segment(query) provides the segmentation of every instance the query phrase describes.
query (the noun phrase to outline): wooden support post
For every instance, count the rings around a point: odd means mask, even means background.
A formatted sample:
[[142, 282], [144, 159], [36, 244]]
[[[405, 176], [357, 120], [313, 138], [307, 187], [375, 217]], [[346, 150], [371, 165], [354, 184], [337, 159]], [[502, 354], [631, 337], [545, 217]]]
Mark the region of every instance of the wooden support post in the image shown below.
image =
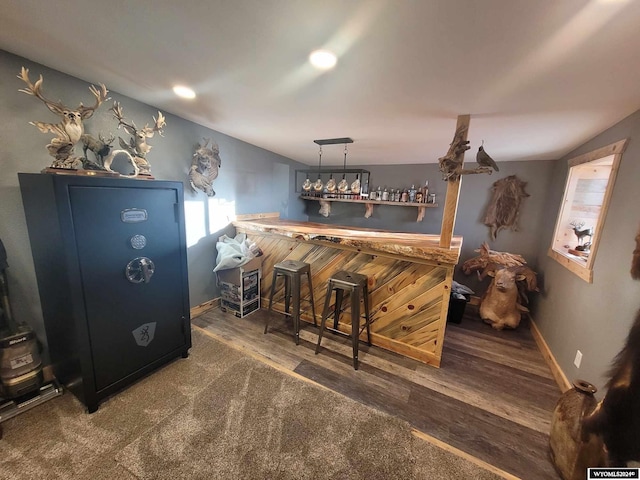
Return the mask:
[[[459, 198], [459, 193], [462, 179], [459, 175], [455, 180], [447, 181], [447, 188], [443, 211], [443, 217], [440, 238], [440, 247], [446, 248], [450, 248], [451, 244], [457, 211], [457, 207]], [[462, 140], [466, 141], [468, 136], [468, 132], [470, 121], [470, 114], [458, 116], [456, 128], [457, 133], [461, 127], [466, 127]], [[460, 166], [461, 169], [464, 159], [464, 151], [461, 155], [462, 162]]]

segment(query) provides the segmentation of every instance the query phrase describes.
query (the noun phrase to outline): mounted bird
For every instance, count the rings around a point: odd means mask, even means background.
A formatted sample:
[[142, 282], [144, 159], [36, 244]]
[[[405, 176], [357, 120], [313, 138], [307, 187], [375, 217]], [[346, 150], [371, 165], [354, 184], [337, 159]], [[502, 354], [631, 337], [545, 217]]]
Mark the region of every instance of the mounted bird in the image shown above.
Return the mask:
[[491, 167], [496, 171], [500, 171], [496, 163], [491, 156], [487, 154], [483, 147], [484, 139], [481, 145], [478, 150], [476, 157], [476, 160], [479, 165], [483, 167]]

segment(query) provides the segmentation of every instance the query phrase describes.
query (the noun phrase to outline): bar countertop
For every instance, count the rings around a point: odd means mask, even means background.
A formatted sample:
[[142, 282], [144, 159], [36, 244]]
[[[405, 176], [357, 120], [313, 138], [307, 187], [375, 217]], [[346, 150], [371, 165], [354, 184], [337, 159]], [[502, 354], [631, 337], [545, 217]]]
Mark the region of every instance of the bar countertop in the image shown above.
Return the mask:
[[232, 222], [237, 230], [246, 233], [257, 232], [281, 235], [300, 240], [326, 242], [367, 250], [436, 262], [440, 264], [454, 265], [458, 263], [463, 238], [459, 236], [453, 236], [450, 248], [439, 247], [440, 235], [412, 233], [405, 233], [317, 223], [286, 220], [272, 217], [248, 220], [240, 220]]

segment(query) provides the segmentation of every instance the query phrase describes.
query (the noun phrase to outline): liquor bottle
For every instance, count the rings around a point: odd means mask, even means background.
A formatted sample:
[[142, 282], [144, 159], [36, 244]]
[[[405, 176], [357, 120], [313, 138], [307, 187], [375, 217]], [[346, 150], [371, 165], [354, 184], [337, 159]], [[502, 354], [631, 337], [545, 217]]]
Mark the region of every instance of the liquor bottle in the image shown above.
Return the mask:
[[360, 194], [363, 199], [365, 199], [369, 198], [369, 195], [368, 186], [369, 188], [368, 179], [364, 184], [361, 190], [361, 194]]
[[416, 190], [415, 185], [412, 185], [408, 192], [409, 196], [409, 202], [413, 203], [414, 202], [416, 201], [416, 195], [417, 191]]
[[381, 195], [381, 200], [384, 201], [389, 201], [389, 193], [387, 187], [385, 186], [384, 190]]
[[379, 186], [376, 193], [376, 200], [381, 201], [382, 199], [382, 193], [381, 186]]
[[428, 179], [427, 181], [426, 179], [425, 184], [422, 188], [422, 194], [423, 202], [427, 203], [428, 202], [429, 194]]
[[401, 195], [401, 202], [407, 202], [408, 200], [408, 193], [407, 189], [404, 189]]
[[415, 203], [423, 203], [423, 194], [422, 190], [418, 190], [416, 193]]

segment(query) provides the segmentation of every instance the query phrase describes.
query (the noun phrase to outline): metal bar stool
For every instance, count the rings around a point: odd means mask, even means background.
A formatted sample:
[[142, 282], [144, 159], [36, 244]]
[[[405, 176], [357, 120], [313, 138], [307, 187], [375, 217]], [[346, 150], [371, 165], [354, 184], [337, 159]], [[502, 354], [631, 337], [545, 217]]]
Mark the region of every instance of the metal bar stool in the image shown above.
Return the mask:
[[[300, 304], [301, 300], [300, 296], [301, 278], [306, 272], [310, 294], [310, 300], [312, 311], [314, 326], [317, 326], [313, 292], [313, 288], [310, 270], [310, 264], [301, 261], [291, 260], [285, 260], [274, 265], [268, 311], [272, 310], [273, 297], [275, 292], [276, 283], [278, 276], [283, 276], [285, 281], [285, 292], [284, 296], [285, 304], [285, 316], [292, 316], [295, 333], [295, 341], [297, 346], [299, 343], [300, 317]], [[264, 334], [268, 333], [269, 315], [266, 315]], [[293, 303], [293, 312], [290, 313], [290, 303]]]
[[367, 331], [367, 342], [371, 347], [369, 297], [367, 283], [367, 276], [347, 271], [339, 271], [330, 277], [328, 282], [327, 291], [321, 322], [319, 335], [315, 353], [319, 353], [322, 338], [328, 316], [330, 312], [330, 304], [331, 296], [334, 290], [336, 291], [336, 299], [334, 313], [334, 322], [332, 331], [339, 334], [346, 335], [338, 330], [338, 323], [342, 305], [343, 295], [345, 291], [349, 292], [351, 300], [351, 333], [354, 369], [358, 370], [358, 353], [360, 329], [360, 300], [364, 300], [365, 316], [365, 327]]

